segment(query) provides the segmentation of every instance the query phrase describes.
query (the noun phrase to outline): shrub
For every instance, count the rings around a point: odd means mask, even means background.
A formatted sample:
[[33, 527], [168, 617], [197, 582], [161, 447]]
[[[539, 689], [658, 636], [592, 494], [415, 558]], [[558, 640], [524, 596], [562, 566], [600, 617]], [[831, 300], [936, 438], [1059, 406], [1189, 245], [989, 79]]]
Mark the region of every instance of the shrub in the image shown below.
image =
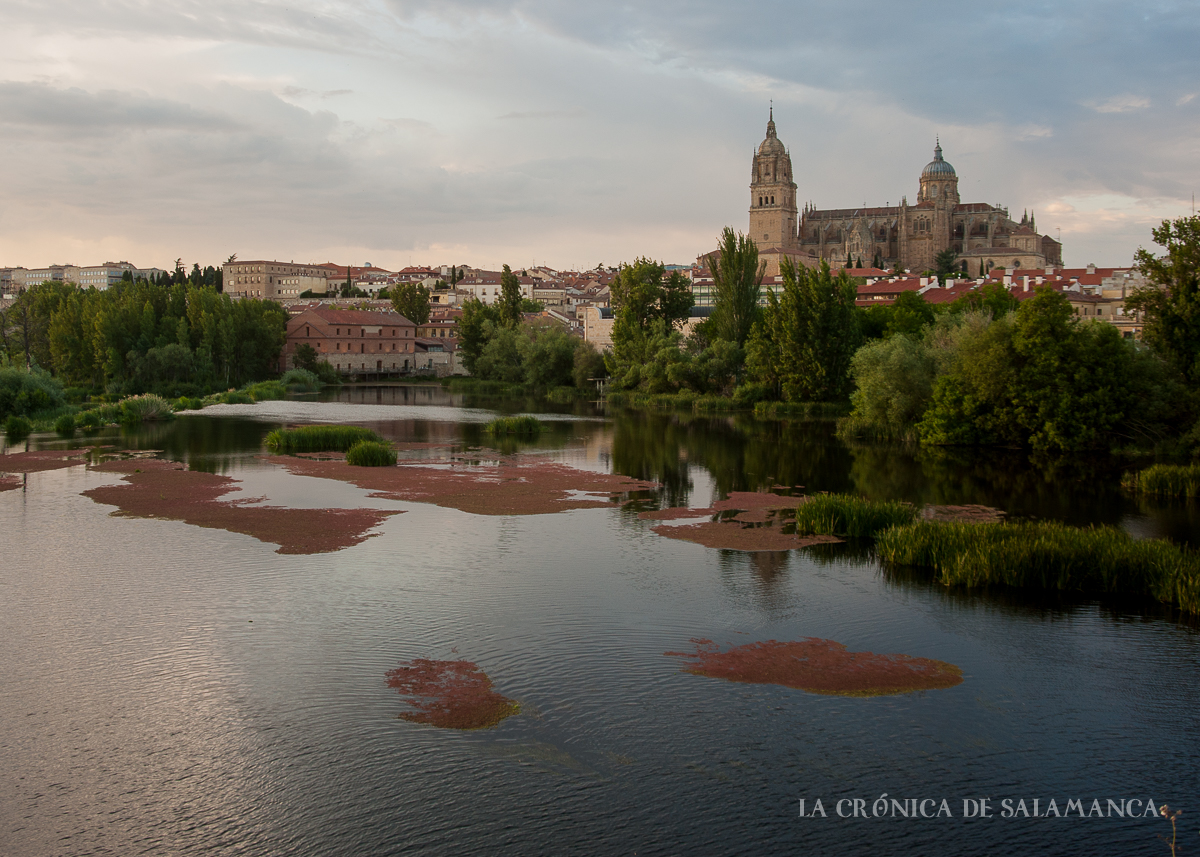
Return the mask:
[[180, 396], [174, 405], [175, 411], [200, 410], [203, 406], [203, 401], [199, 398], [191, 398], [184, 396]]
[[0, 419], [9, 415], [28, 416], [38, 412], [55, 409], [65, 404], [65, 395], [59, 383], [43, 370], [37, 369], [25, 371], [16, 367], [7, 366], [0, 369]]
[[986, 524], [923, 522], [890, 529], [878, 535], [877, 550], [886, 562], [932, 569], [941, 584], [975, 586], [994, 584], [1027, 588], [1069, 590], [1149, 596], [1191, 612], [1200, 612], [1200, 553], [1159, 539], [1135, 540], [1123, 531], [1112, 527], [1073, 528], [1056, 522], [1009, 522]]
[[501, 417], [494, 419], [487, 424], [484, 430], [490, 434], [537, 435], [542, 431], [543, 426], [536, 418], [528, 415], [512, 417]]
[[326, 361], [319, 361], [316, 365], [314, 370], [317, 375], [319, 380], [323, 385], [332, 386], [336, 386], [341, 384], [341, 375], [332, 365]]
[[1139, 472], [1126, 474], [1122, 480], [1122, 487], [1134, 492], [1176, 497], [1200, 497], [1200, 464], [1182, 465], [1172, 465], [1156, 464]]
[[279, 381], [291, 392], [317, 392], [321, 386], [321, 381], [315, 372], [300, 368], [288, 370]]
[[29, 435], [32, 430], [32, 423], [25, 417], [14, 414], [10, 414], [7, 418], [4, 424], [5, 433], [9, 441], [19, 440]]
[[365, 427], [341, 425], [314, 425], [288, 429], [274, 430], [267, 435], [266, 442], [267, 448], [273, 452], [284, 453], [334, 451], [347, 451], [356, 444], [363, 441], [383, 442], [383, 438]]
[[917, 514], [912, 504], [896, 501], [873, 501], [845, 494], [821, 494], [809, 497], [796, 510], [796, 532], [800, 535], [811, 535], [816, 534], [863, 538], [872, 538], [889, 527], [911, 523]]
[[76, 424], [75, 414], [66, 413], [59, 416], [55, 422], [54, 427], [55, 431], [60, 435], [66, 437], [74, 436]]
[[347, 450], [346, 459], [347, 463], [354, 466], [376, 467], [395, 466], [397, 459], [397, 454], [388, 444], [374, 441], [360, 440]]
[[119, 402], [120, 414], [119, 422], [131, 424], [147, 421], [170, 420], [174, 415], [174, 410], [168, 401], [157, 395], [150, 393], [126, 398]]
[[98, 409], [91, 409], [82, 411], [75, 416], [75, 423], [77, 427], [89, 430], [94, 430], [99, 428], [107, 423]]

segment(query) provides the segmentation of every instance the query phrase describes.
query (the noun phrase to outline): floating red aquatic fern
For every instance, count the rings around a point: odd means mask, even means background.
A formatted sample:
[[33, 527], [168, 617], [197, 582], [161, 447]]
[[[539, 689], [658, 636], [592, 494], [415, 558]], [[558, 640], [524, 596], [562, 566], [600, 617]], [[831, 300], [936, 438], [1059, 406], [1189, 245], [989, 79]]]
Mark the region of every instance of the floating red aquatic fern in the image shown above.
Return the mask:
[[251, 536], [261, 541], [278, 544], [280, 554], [311, 554], [335, 551], [355, 545], [368, 538], [367, 531], [400, 512], [365, 509], [299, 509], [253, 505], [259, 500], [221, 501], [221, 497], [236, 489], [238, 483], [231, 478], [203, 472], [184, 470], [179, 463], [152, 459], [110, 461], [92, 469], [99, 471], [124, 474], [125, 484], [96, 487], [82, 493], [95, 501], [119, 507], [115, 516], [175, 520], [201, 527], [219, 529]]
[[414, 710], [399, 715], [401, 719], [446, 728], [467, 730], [489, 728], [519, 711], [519, 704], [494, 690], [491, 680], [476, 664], [466, 660], [448, 661], [425, 659], [414, 659], [387, 673], [387, 685], [399, 691]]
[[429, 503], [478, 515], [523, 515], [546, 514], [584, 508], [611, 507], [615, 499], [628, 492], [655, 488], [656, 484], [618, 475], [579, 470], [563, 464], [527, 459], [493, 465], [462, 465], [446, 461], [434, 466], [426, 464], [401, 464], [395, 467], [354, 468], [341, 461], [318, 461], [293, 457], [273, 457], [271, 461], [286, 468], [293, 474], [346, 481], [373, 492], [373, 497]]
[[819, 694], [868, 697], [906, 693], [920, 690], [950, 688], [963, 682], [961, 669], [947, 662], [898, 654], [879, 654], [868, 652], [849, 652], [844, 645], [828, 639], [806, 638], [795, 642], [764, 641], [747, 644], [722, 651], [709, 639], [692, 639], [697, 651], [691, 653], [667, 652], [668, 656], [685, 658], [688, 662], [684, 672], [737, 682], [775, 684]]
[[15, 473], [30, 473], [61, 469], [85, 464], [92, 447], [70, 450], [41, 450], [10, 454], [0, 456], [0, 472]]

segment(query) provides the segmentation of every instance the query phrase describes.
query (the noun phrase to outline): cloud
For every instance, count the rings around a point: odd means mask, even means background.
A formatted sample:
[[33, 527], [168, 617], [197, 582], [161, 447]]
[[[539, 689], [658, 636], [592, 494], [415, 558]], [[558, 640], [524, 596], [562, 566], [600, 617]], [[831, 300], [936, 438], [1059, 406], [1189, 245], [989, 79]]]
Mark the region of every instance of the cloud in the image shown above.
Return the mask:
[[286, 98], [316, 98], [323, 99], [334, 98], [353, 94], [355, 90], [349, 89], [341, 89], [322, 91], [315, 91], [301, 87], [295, 86], [286, 86], [280, 90], [280, 94]]
[[512, 112], [496, 117], [500, 120], [533, 120], [556, 119], [576, 119], [581, 118], [585, 115], [583, 110], [577, 108], [570, 110], [556, 110]]
[[1084, 104], [1099, 113], [1123, 113], [1150, 107], [1150, 101], [1145, 97], [1130, 95], [1112, 96], [1102, 101], [1094, 101], [1088, 102]]
[[[562, 0], [143, 0], [12, 0], [0, 5], [0, 25], [9, 37], [0, 64], [0, 131], [7, 148], [0, 193], [37, 196], [40, 206], [19, 218], [0, 209], [0, 250], [6, 263], [42, 263], [29, 255], [106, 240], [215, 260], [234, 250], [306, 259], [315, 248], [364, 255], [381, 265], [421, 248], [489, 266], [521, 256], [563, 264], [649, 255], [680, 262], [695, 257], [726, 224], [745, 228], [749, 155], [763, 134], [767, 100], [774, 97], [780, 136], [792, 149], [800, 197], [824, 207], [912, 198], [936, 132], [959, 172], [965, 199], [1036, 208], [1047, 217], [1072, 215], [1068, 260], [1101, 209], [1050, 210], [1060, 200], [1094, 198], [1177, 200], [1187, 197], [1200, 164], [1200, 120], [1192, 110], [1155, 110], [1155, 105], [1188, 105], [1195, 95], [1174, 82], [1200, 80], [1200, 23], [1186, 5], [1107, 0], [1024, 1], [976, 7], [931, 0], [918, 8], [875, 0], [846, 0], [841, 4], [766, 0], [737, 7], [715, 0], [569, 3]], [[1132, 213], [1103, 240], [1122, 261], [1145, 236]], [[874, 37], [846, 21], [869, 20]], [[1132, 117], [1154, 110], [1154, 127]]]

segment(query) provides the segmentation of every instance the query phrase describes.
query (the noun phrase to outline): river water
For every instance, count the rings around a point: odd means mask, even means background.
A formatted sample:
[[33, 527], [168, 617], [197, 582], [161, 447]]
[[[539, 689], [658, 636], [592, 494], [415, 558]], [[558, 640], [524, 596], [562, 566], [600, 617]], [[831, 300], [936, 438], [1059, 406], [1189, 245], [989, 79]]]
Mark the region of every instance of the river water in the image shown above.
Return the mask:
[[[330, 554], [286, 555], [248, 536], [171, 521], [118, 517], [80, 492], [121, 479], [83, 466], [25, 476], [22, 488], [0, 493], [0, 855], [321, 855], [1160, 854], [1168, 824], [1142, 815], [1147, 801], [1184, 809], [1180, 840], [1195, 851], [1200, 734], [1200, 642], [1195, 627], [1153, 604], [947, 589], [885, 573], [862, 545], [757, 554], [715, 550], [658, 536], [630, 510], [616, 507], [527, 516], [480, 516], [426, 504], [377, 499], [351, 484], [289, 474], [263, 457], [263, 435], [283, 423], [361, 421], [395, 440], [479, 446], [482, 423], [496, 412], [535, 412], [551, 423], [534, 446], [554, 461], [661, 482], [639, 505], [704, 505], [733, 491], [785, 485], [931, 503], [983, 503], [1019, 516], [1122, 525], [1137, 535], [1195, 541], [1195, 508], [1125, 499], [1112, 463], [1038, 463], [1012, 451], [921, 455], [889, 447], [847, 447], [833, 438], [830, 424], [598, 411], [594, 406], [474, 399], [418, 386], [344, 389], [324, 401], [216, 407], [165, 424], [65, 441], [37, 435], [17, 449], [107, 444], [142, 449], [241, 481], [240, 494], [287, 506], [401, 509], [362, 544]], [[823, 696], [771, 685], [738, 684], [683, 673], [666, 653], [705, 637], [721, 643], [831, 638], [856, 651], [895, 652], [956, 663], [965, 680], [953, 689], [871, 698]], [[404, 702], [385, 683], [385, 672], [412, 658], [471, 659], [523, 710], [492, 729], [458, 733], [400, 720]], [[950, 818], [869, 814], [882, 793], [890, 799], [946, 801]], [[1029, 808], [1078, 800], [1089, 817], [1000, 817], [1005, 798]], [[989, 799], [990, 818], [964, 818], [964, 800]]]

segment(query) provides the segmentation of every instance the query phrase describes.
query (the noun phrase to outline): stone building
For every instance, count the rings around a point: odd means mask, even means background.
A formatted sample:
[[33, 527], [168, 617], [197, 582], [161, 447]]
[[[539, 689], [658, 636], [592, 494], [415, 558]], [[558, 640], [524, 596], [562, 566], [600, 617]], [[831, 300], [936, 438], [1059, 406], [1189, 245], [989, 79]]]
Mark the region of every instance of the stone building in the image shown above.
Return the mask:
[[997, 268], [1042, 268], [1062, 265], [1061, 245], [1052, 238], [1037, 233], [1033, 216], [1024, 216], [1019, 223], [1011, 219], [1007, 209], [986, 203], [963, 203], [959, 197], [957, 172], [944, 158], [939, 140], [932, 160], [921, 172], [916, 202], [910, 204], [905, 196], [897, 206], [819, 209], [808, 204], [798, 210], [790, 153], [778, 137], [771, 112], [765, 138], [753, 156], [749, 230], [768, 266], [768, 275], [778, 271], [778, 263], [785, 255], [806, 266], [825, 260], [836, 267], [852, 264], [899, 266], [914, 272], [933, 268], [936, 255], [950, 247], [971, 276]]
[[237, 260], [222, 265], [223, 292], [229, 296], [263, 299], [278, 299], [295, 298], [306, 292], [321, 295], [326, 294], [329, 278], [333, 272], [329, 266], [313, 265], [300, 265], [272, 260]]

